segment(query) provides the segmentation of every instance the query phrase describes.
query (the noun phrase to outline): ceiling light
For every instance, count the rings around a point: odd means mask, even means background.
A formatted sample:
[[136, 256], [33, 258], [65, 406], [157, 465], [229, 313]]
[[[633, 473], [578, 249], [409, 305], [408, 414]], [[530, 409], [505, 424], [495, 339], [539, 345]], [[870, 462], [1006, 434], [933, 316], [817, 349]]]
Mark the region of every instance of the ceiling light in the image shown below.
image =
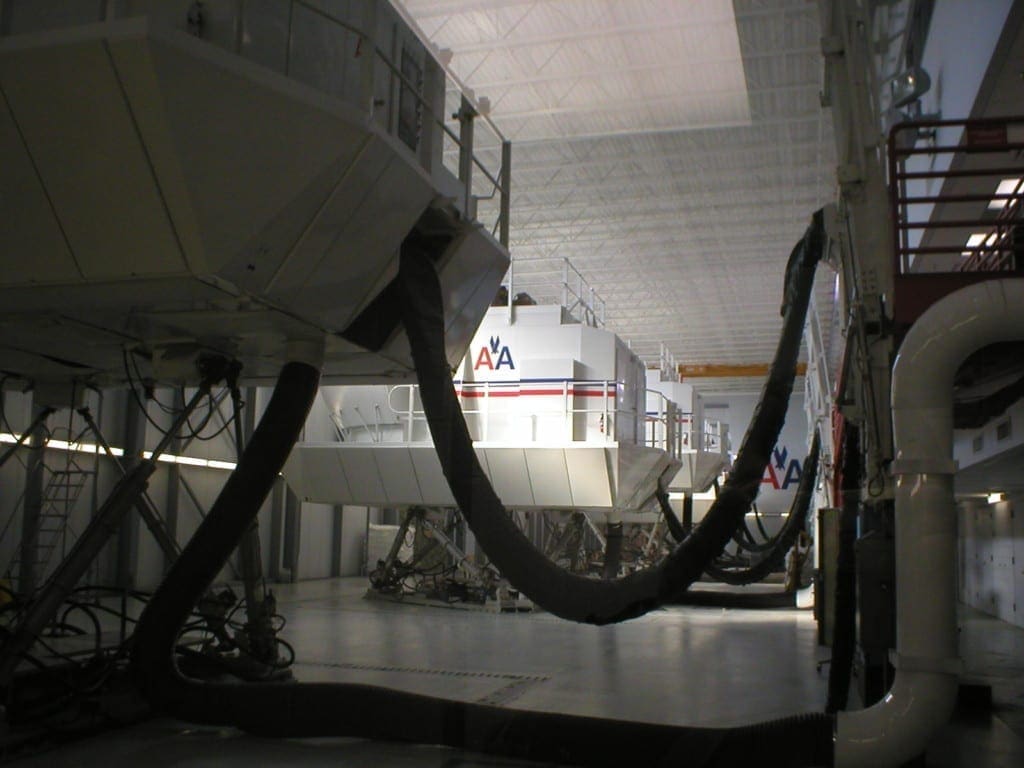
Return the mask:
[[[1010, 178], [1001, 180], [994, 194], [999, 195], [1013, 195], [1018, 194], [1022, 179], [1020, 178]], [[993, 210], [1001, 210], [1011, 203], [1016, 202], [1008, 199], [992, 199], [988, 205], [988, 209]]]
[[995, 492], [988, 494], [987, 499], [988, 504], [994, 504], [1003, 501], [1004, 497], [1004, 494], [1000, 492]]
[[[983, 243], [988, 235], [985, 233], [975, 233], [970, 236], [965, 244], [967, 248], [975, 248]], [[968, 250], [962, 252], [962, 256], [972, 256], [972, 251]]]
[[906, 106], [919, 99], [930, 87], [930, 78], [926, 71], [919, 67], [912, 67], [893, 78], [889, 83], [893, 107], [899, 108]]

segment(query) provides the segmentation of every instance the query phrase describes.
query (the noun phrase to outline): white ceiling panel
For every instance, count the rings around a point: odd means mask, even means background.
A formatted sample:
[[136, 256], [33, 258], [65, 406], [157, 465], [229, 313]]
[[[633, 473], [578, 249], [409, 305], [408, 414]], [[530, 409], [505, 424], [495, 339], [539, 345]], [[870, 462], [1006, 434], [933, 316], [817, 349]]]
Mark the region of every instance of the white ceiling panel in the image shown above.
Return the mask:
[[[517, 290], [528, 290], [538, 298], [559, 298], [559, 260], [569, 259], [606, 303], [606, 324], [651, 362], [657, 362], [662, 346], [681, 364], [750, 364], [770, 361], [781, 322], [779, 315], [785, 261], [816, 209], [833, 199], [835, 154], [830, 116], [818, 103], [823, 69], [817, 3], [798, 0], [406, 0], [407, 12], [437, 48], [452, 50], [451, 69], [480, 97], [490, 100], [492, 120], [513, 141], [511, 243]], [[822, 265], [816, 293], [824, 334], [834, 347], [833, 273]], [[739, 378], [692, 382], [709, 391], [758, 391], [762, 381]]]
[[450, 68], [479, 95], [489, 98], [492, 117], [510, 139], [519, 142], [609, 134], [749, 124], [750, 111], [737, 30], [731, 0], [538, 0], [534, 2], [452, 2], [444, 0], [404, 0], [406, 10], [436, 47], [452, 51]]

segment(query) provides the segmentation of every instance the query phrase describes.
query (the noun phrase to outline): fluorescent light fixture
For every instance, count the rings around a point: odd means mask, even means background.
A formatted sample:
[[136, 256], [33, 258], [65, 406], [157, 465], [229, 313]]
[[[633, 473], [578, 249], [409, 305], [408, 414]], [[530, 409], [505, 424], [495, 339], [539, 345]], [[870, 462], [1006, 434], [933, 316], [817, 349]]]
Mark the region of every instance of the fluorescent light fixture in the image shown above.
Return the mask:
[[[975, 233], [970, 235], [965, 245], [968, 248], [975, 248], [983, 244], [988, 234], [986, 233]], [[962, 256], [969, 256], [973, 255], [973, 251], [963, 251]]]
[[[996, 195], [1013, 195], [1019, 193], [1022, 180], [1021, 178], [1009, 178], [1001, 180], [996, 189]], [[1013, 201], [1006, 199], [992, 199], [988, 205], [988, 209], [993, 210], [1002, 210]]]
[[987, 499], [987, 504], [993, 504], [998, 503], [1004, 500], [1004, 494], [1000, 492], [994, 492], [988, 494]]
[[[160, 462], [207, 468], [232, 470], [236, 467], [235, 463], [217, 460], [210, 460], [201, 458], [168, 454], [162, 454], [156, 459]], [[152, 457], [152, 451], [145, 451], [142, 458], [149, 459]]]
[[[171, 454], [162, 454], [157, 460], [161, 462], [232, 471], [237, 467], [235, 462], [175, 455]], [[46, 441], [45, 448], [50, 449], [76, 452], [80, 453], [105, 455], [105, 451], [98, 444], [73, 442], [51, 439]], [[5, 432], [0, 434], [0, 443], [14, 444], [18, 442], [20, 435]], [[116, 447], [111, 447], [111, 454], [116, 457], [124, 457], [124, 450]], [[152, 457], [152, 451], [144, 451], [142, 457], [148, 459]]]
[[208, 460], [204, 459], [184, 456], [178, 456], [169, 455], [165, 456], [161, 456], [160, 459], [170, 461], [179, 464], [184, 465], [206, 467], [208, 466]]
[[[70, 442], [61, 440], [50, 439], [45, 442], [45, 447], [49, 449], [69, 451], [91, 454], [101, 453], [105, 453], [101, 447], [95, 444], [89, 443]], [[17, 443], [21, 436], [17, 434], [5, 433], [0, 433], [0, 443], [12, 444]], [[110, 452], [115, 456], [123, 456], [123, 449], [113, 447]]]
[[[78, 442], [72, 443], [66, 441], [49, 439], [46, 443], [46, 447], [51, 449], [64, 450], [90, 454], [103, 453], [103, 449], [99, 446], [95, 444]], [[118, 448], [112, 448], [111, 453], [116, 456], [123, 456], [123, 450]]]

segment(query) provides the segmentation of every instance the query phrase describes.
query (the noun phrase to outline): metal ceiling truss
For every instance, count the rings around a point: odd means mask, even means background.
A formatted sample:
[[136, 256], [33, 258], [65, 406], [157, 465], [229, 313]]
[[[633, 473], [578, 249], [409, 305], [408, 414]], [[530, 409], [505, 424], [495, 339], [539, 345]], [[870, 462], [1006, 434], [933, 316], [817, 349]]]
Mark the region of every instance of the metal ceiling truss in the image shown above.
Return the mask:
[[[491, 101], [491, 118], [513, 139], [511, 244], [517, 289], [556, 300], [560, 281], [542, 261], [568, 257], [606, 303], [606, 324], [653, 361], [664, 347], [681, 363], [759, 364], [770, 358], [777, 336], [785, 261], [814, 210], [834, 198], [835, 150], [831, 115], [819, 106], [822, 66], [818, 8], [805, 0], [703, 0], [689, 4], [643, 0], [628, 3], [513, 0], [408, 0], [409, 13], [439, 48], [450, 48], [467, 84]], [[735, 11], [735, 32], [744, 69], [740, 83], [719, 85], [747, 88], [743, 119], [701, 112], [694, 53], [685, 46], [696, 35], [710, 34], [728, 11]], [[757, 381], [710, 378], [694, 382], [703, 389], [754, 391]], [[825, 274], [815, 293], [822, 318], [833, 318], [832, 274]], [[725, 68], [730, 52], [717, 49], [699, 54]], [[615, 112], [655, 116], [652, 121], [614, 122]], [[552, 138], [531, 138], [524, 130], [552, 133]]]

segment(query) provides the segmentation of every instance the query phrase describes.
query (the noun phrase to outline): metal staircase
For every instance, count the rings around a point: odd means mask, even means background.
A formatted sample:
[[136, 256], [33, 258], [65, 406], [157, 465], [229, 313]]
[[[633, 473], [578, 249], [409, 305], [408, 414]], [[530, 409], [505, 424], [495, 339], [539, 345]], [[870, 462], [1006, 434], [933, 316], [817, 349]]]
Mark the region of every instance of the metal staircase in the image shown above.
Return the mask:
[[92, 470], [84, 470], [71, 458], [61, 469], [51, 469], [42, 465], [39, 469], [49, 475], [42, 494], [42, 503], [34, 531], [23, 531], [22, 542], [5, 572], [11, 577], [17, 576], [19, 591], [23, 594], [30, 594], [41, 583], [43, 574], [50, 563], [56, 550], [62, 549], [71, 514], [83, 490], [96, 473]]

